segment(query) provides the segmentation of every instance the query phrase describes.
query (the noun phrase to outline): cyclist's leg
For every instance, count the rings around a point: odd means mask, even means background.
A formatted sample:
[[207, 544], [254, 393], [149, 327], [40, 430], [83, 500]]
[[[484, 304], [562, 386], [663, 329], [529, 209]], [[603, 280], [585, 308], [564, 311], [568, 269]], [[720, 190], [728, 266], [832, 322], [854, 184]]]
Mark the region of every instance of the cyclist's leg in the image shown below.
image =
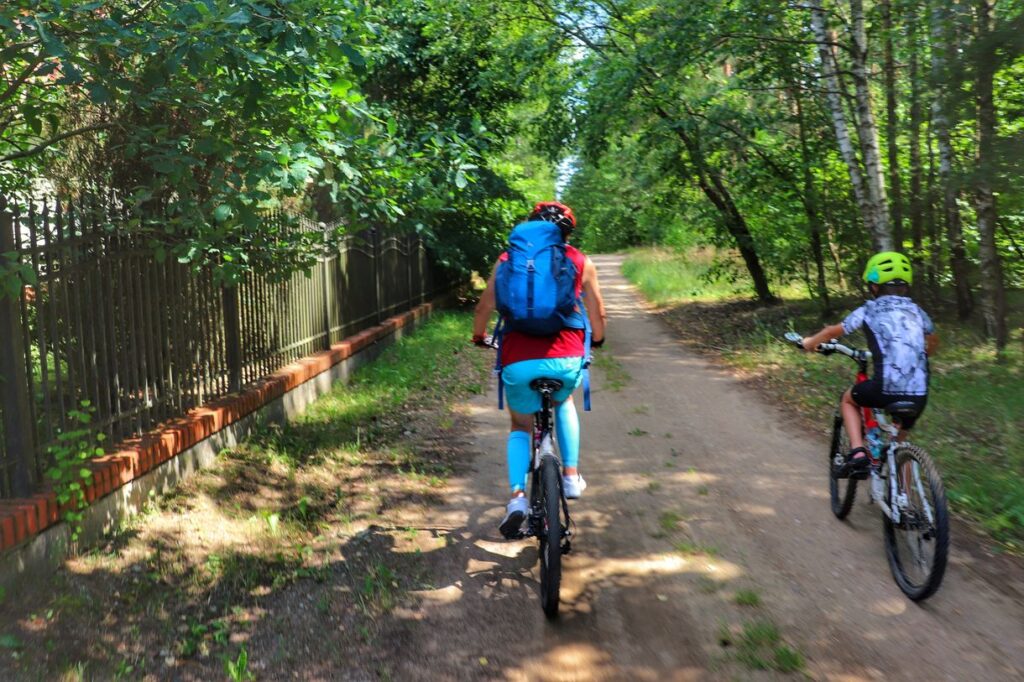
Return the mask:
[[849, 439], [852, 451], [864, 447], [864, 442], [862, 425], [861, 408], [853, 399], [852, 388], [845, 391], [841, 399], [840, 408], [844, 423]]
[[556, 435], [560, 454], [562, 458], [565, 475], [572, 476], [578, 473], [578, 468], [580, 445], [580, 424], [578, 415], [571, 394], [567, 399], [556, 405], [555, 414]]
[[525, 494], [526, 479], [529, 471], [531, 455], [531, 438], [533, 415], [514, 411], [510, 408], [511, 423], [507, 446], [507, 457], [509, 484], [513, 497]]

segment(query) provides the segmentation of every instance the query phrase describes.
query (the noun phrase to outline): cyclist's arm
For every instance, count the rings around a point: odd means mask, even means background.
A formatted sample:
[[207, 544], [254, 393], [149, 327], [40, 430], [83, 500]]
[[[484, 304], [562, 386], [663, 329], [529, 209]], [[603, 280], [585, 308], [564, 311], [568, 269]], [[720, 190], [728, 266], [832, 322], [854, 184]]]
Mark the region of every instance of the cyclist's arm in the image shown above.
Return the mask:
[[496, 307], [494, 288], [495, 274], [497, 267], [496, 263], [487, 282], [485, 290], [481, 296], [476, 307], [475, 312], [473, 332], [474, 337], [484, 337], [487, 333], [487, 328], [491, 317]]
[[842, 324], [837, 324], [824, 327], [821, 331], [814, 335], [803, 339], [803, 346], [805, 350], [812, 351], [816, 349], [818, 345], [842, 337], [845, 332]]
[[592, 327], [592, 338], [597, 341], [602, 341], [605, 336], [606, 313], [603, 298], [601, 294], [596, 267], [588, 257], [585, 262], [582, 284], [585, 300], [586, 311]]
[[933, 333], [925, 335], [925, 346], [927, 356], [933, 356], [939, 345], [939, 339], [937, 335]]

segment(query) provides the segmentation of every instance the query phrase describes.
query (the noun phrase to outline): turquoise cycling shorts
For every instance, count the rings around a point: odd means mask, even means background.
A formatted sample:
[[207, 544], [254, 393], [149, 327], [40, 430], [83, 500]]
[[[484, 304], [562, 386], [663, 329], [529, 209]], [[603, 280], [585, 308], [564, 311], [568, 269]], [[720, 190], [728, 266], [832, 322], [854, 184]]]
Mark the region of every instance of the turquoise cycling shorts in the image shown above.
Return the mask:
[[540, 378], [556, 379], [562, 381], [564, 387], [553, 395], [554, 402], [564, 402], [580, 384], [582, 380], [583, 357], [536, 359], [519, 361], [503, 367], [502, 374], [509, 409], [520, 413], [531, 414], [541, 409], [541, 395], [529, 387], [533, 380]]

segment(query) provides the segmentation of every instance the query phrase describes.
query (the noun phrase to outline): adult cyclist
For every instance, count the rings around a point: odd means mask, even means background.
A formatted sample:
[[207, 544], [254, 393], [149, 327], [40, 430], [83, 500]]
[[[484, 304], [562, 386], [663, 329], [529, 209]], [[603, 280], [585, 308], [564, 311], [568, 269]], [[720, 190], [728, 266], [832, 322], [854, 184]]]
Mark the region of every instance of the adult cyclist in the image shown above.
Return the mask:
[[[530, 509], [524, 490], [530, 465], [533, 416], [541, 407], [540, 396], [530, 388], [530, 383], [537, 378], [559, 379], [564, 387], [554, 394], [556, 438], [563, 461], [563, 492], [568, 499], [577, 499], [588, 485], [579, 473], [580, 424], [571, 394], [581, 383], [585, 349], [583, 314], [578, 308], [560, 331], [550, 336], [533, 336], [511, 330], [503, 336], [501, 347], [502, 374], [511, 420], [507, 446], [508, 475], [511, 494], [505, 516], [498, 527], [506, 538], [515, 538]], [[530, 221], [546, 221], [559, 226], [567, 255], [576, 268], [575, 292], [578, 299], [582, 294], [592, 331], [592, 345], [598, 347], [604, 343], [606, 316], [596, 268], [590, 259], [567, 243], [577, 223], [572, 210], [561, 202], [537, 202], [529, 216]], [[494, 267], [475, 311], [473, 341], [483, 343], [489, 321], [496, 307], [495, 288], [495, 272], [509, 254], [503, 253]]]

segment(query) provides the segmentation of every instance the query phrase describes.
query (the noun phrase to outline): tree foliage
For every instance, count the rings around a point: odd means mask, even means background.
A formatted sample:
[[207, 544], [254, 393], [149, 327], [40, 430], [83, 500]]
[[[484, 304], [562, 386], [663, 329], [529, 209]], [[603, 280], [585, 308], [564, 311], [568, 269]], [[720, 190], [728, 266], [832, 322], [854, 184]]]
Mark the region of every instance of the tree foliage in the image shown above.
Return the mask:
[[[322, 246], [345, 231], [375, 226], [425, 230], [452, 266], [468, 267], [481, 257], [464, 240], [490, 242], [524, 200], [488, 165], [502, 160], [506, 148], [500, 135], [516, 127], [506, 110], [525, 99], [528, 67], [508, 69], [522, 35], [492, 27], [482, 9], [469, 2], [322, 0], [115, 0], [57, 3], [40, 0], [16, 0], [0, 7], [0, 192], [44, 191], [75, 195], [100, 186], [117, 192], [157, 251], [197, 264], [211, 264], [230, 282], [252, 268], [285, 273], [308, 264]], [[314, 211], [337, 229], [314, 234], [292, 229], [271, 230], [259, 217], [265, 209], [282, 206]], [[467, 34], [482, 36], [477, 42], [459, 39]]]

